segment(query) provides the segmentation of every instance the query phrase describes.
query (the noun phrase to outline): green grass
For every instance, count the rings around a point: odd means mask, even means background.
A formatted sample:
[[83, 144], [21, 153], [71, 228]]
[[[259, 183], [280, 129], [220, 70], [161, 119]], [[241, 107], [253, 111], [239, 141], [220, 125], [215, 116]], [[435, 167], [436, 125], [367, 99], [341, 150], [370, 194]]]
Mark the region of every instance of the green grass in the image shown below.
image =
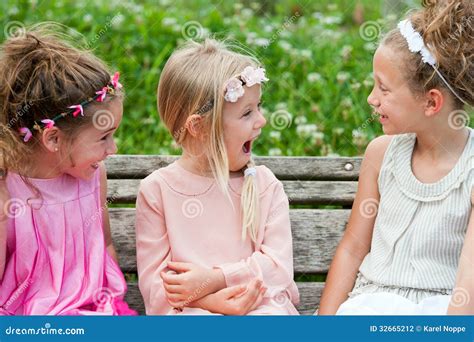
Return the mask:
[[[188, 31], [221, 38], [229, 37], [249, 47], [265, 65], [270, 82], [265, 87], [263, 97], [264, 111], [269, 123], [253, 148], [256, 155], [308, 155], [315, 156], [336, 155], [352, 156], [362, 154], [368, 142], [381, 133], [380, 124], [370, 118], [371, 111], [366, 101], [372, 85], [371, 62], [377, 39], [371, 41], [363, 40], [360, 32], [361, 22], [376, 21], [382, 32], [393, 27], [396, 17], [381, 20], [381, 0], [327, 1], [291, 0], [265, 1], [244, 1], [236, 4], [226, 1], [143, 0], [132, 3], [115, 0], [99, 1], [74, 1], [56, 0], [16, 1], [6, 0], [0, 6], [0, 19], [6, 32], [12, 24], [28, 26], [39, 22], [52, 20], [68, 26], [76, 42], [90, 47], [114, 68], [121, 71], [127, 95], [123, 122], [116, 136], [120, 154], [180, 154], [159, 118], [156, 107], [156, 90], [162, 67], [175, 47], [184, 41], [183, 29], [193, 20], [204, 30]], [[281, 125], [277, 118], [289, 121], [287, 125]], [[0, 32], [0, 42], [5, 39], [5, 32]], [[352, 17], [362, 17], [357, 24]]]

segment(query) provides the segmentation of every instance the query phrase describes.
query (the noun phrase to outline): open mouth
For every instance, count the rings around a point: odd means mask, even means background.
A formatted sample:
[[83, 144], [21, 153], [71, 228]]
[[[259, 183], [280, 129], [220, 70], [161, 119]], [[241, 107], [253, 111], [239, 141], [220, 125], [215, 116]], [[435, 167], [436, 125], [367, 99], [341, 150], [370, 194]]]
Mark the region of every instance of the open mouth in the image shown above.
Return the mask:
[[250, 140], [245, 142], [242, 149], [245, 154], [249, 154], [251, 151], [252, 144], [252, 140]]
[[374, 114], [378, 116], [379, 116], [380, 119], [388, 119], [388, 116], [382, 114], [378, 112], [374, 111]]

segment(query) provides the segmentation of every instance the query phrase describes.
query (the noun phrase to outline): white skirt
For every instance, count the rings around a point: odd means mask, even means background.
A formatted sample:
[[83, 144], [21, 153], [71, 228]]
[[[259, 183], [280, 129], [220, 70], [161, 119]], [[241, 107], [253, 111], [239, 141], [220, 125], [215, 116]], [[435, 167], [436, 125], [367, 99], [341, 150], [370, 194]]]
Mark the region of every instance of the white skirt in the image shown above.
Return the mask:
[[349, 299], [342, 304], [335, 315], [446, 315], [450, 301], [452, 295], [437, 295], [426, 298], [417, 304], [400, 295], [385, 292], [361, 294]]

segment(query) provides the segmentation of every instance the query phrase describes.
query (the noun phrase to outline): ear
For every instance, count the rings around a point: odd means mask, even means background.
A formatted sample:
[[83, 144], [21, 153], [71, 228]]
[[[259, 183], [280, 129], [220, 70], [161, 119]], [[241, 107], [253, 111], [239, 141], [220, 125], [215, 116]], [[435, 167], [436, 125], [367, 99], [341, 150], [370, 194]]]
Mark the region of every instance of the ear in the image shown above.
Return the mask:
[[431, 117], [435, 115], [440, 111], [444, 104], [445, 98], [444, 100], [444, 95], [440, 90], [436, 89], [430, 89], [426, 94], [425, 115], [429, 117]]
[[41, 136], [41, 143], [42, 141], [44, 147], [50, 152], [57, 152], [59, 148], [60, 140], [60, 132], [58, 128], [56, 127], [50, 127], [52, 128], [47, 128], [42, 131]]
[[185, 127], [191, 136], [195, 138], [199, 136], [201, 132], [202, 122], [202, 118], [201, 116], [197, 114], [193, 114], [188, 117], [185, 124]]

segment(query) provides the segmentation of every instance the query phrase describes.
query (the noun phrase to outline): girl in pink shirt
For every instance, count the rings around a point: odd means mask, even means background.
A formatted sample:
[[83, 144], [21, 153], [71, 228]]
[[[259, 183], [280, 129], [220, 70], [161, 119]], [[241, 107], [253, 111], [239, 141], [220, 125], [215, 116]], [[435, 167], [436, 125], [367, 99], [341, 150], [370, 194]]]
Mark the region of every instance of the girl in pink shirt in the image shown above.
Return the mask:
[[179, 160], [154, 172], [141, 182], [137, 203], [136, 231], [139, 284], [148, 314], [265, 314], [294, 315], [298, 313], [294, 306], [300, 298], [293, 276], [292, 240], [287, 197], [281, 184], [266, 166], [255, 166], [251, 157], [252, 145], [266, 122], [260, 110], [261, 84], [266, 81], [265, 72], [255, 59], [232, 51], [222, 43], [208, 39], [201, 44], [190, 42], [173, 53], [163, 69], [158, 90], [158, 107], [161, 118], [183, 151]]
[[113, 78], [103, 63], [88, 52], [79, 50], [57, 38], [56, 34], [43, 26], [8, 39], [0, 49], [0, 161], [0, 239], [0, 315], [112, 315], [135, 314], [123, 300], [126, 284], [117, 262], [111, 238], [106, 199], [106, 172], [102, 161], [117, 150], [112, 136], [122, 119], [122, 94], [117, 72]]

